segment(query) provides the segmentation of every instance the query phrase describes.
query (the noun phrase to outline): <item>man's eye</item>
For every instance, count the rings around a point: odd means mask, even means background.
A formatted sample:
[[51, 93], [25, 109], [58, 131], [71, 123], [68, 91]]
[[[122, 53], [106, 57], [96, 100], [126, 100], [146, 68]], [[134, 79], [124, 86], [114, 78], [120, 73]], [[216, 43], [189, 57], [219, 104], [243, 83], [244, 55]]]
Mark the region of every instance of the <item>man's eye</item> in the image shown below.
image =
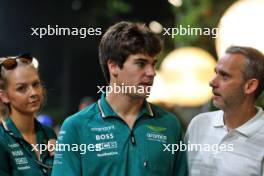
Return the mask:
[[140, 67], [144, 67], [145, 65], [145, 63], [143, 62], [137, 62], [136, 64]]
[[227, 80], [229, 77], [229, 75], [225, 74], [223, 74], [221, 75], [224, 80]]

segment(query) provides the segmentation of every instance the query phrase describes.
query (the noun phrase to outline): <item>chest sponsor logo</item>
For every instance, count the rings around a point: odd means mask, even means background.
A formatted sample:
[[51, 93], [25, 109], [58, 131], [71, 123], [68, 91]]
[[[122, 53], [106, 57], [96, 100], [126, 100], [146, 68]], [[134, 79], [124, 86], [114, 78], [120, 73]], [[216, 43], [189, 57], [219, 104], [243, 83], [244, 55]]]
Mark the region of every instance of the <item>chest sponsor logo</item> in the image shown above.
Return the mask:
[[113, 133], [104, 133], [106, 134], [101, 134], [95, 135], [95, 137], [97, 141], [104, 140], [109, 140], [114, 139], [114, 137]]
[[28, 161], [26, 157], [22, 157], [20, 158], [15, 158], [15, 161], [17, 165], [28, 164]]
[[8, 145], [11, 149], [19, 147], [19, 144], [18, 143], [14, 143], [12, 144], [8, 144]]
[[31, 168], [31, 167], [27, 165], [28, 166], [18, 167], [18, 170], [26, 170]]
[[17, 151], [12, 151], [12, 155], [15, 157], [20, 156], [24, 155], [23, 154], [22, 150], [15, 150]]
[[117, 142], [115, 141], [111, 142], [107, 142], [101, 143], [100, 142], [101, 150], [109, 149], [113, 149], [117, 148]]
[[148, 140], [160, 142], [165, 143], [167, 142], [167, 136], [162, 134], [156, 133], [149, 133], [149, 131], [146, 135], [146, 136]]
[[163, 127], [156, 126], [152, 125], [147, 125], [147, 128], [154, 132], [163, 132], [167, 130], [167, 128]]
[[99, 145], [100, 147], [99, 153], [96, 154], [98, 158], [99, 157], [105, 157], [115, 155], [119, 154], [118, 153], [116, 150], [118, 147], [117, 141], [115, 141], [115, 138], [113, 133], [105, 133], [101, 134], [97, 134], [96, 133], [95, 138], [98, 143], [95, 145]]
[[118, 155], [118, 152], [103, 152], [105, 153], [101, 153], [97, 154], [97, 157], [104, 157], [109, 156]]
[[114, 125], [110, 125], [112, 126], [100, 127], [96, 128], [96, 127], [91, 128], [90, 130], [96, 132], [100, 132], [109, 131], [115, 129], [115, 126]]

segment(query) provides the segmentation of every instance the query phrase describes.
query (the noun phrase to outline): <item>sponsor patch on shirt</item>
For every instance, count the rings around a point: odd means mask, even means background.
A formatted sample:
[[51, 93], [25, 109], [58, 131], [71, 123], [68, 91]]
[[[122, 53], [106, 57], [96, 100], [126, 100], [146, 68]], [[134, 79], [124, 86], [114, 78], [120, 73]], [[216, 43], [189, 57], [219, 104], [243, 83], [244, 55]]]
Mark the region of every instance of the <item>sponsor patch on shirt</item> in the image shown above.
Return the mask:
[[116, 155], [119, 153], [117, 152], [107, 152], [98, 154], [97, 153], [97, 157], [103, 157]]
[[146, 134], [147, 140], [148, 140], [160, 142], [165, 143], [167, 142], [167, 136], [159, 133], [149, 132]]
[[111, 126], [100, 127], [96, 128], [96, 127], [91, 128], [91, 131], [101, 132], [102, 131], [109, 131], [115, 129], [115, 126], [113, 125], [109, 125]]
[[167, 128], [163, 127], [156, 126], [152, 125], [147, 125], [147, 128], [155, 132], [163, 132], [167, 130]]

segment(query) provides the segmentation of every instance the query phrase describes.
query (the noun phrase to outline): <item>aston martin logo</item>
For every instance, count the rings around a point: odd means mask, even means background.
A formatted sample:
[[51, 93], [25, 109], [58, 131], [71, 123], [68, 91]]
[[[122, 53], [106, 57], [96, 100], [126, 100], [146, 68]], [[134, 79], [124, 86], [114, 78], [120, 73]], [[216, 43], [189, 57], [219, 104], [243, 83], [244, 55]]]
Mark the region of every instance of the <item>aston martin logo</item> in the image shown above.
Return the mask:
[[148, 128], [153, 131], [156, 132], [162, 132], [167, 130], [168, 129], [164, 127], [160, 127], [152, 125], [147, 125], [147, 129]]

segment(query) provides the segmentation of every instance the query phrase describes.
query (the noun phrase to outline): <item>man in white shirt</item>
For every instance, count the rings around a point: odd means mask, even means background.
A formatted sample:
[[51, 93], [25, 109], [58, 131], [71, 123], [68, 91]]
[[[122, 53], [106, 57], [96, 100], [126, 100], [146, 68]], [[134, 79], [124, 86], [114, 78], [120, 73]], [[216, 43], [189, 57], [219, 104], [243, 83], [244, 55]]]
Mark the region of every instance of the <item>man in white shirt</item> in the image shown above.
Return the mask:
[[213, 96], [213, 102], [215, 106], [222, 109], [218, 111], [205, 113], [197, 115], [191, 122], [188, 128], [186, 136], [186, 141], [188, 145], [188, 156], [190, 176], [198, 176], [196, 175], [206, 176], [264, 176], [264, 113], [262, 108], [255, 106], [256, 99], [260, 96], [264, 87], [264, 55], [255, 49], [248, 47], [231, 46], [226, 51], [224, 55], [218, 62], [215, 68], [216, 75], [209, 83], [212, 88]]

